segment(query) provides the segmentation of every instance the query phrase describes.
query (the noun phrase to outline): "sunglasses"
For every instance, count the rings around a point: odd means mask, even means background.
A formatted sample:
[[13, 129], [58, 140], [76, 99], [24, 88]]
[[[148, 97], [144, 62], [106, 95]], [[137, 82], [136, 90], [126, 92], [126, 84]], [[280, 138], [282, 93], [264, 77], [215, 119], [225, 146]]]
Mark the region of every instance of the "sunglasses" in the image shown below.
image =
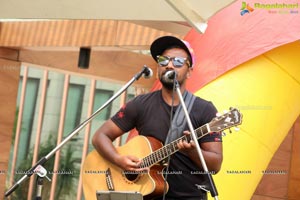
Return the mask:
[[188, 62], [187, 58], [177, 57], [172, 57], [160, 55], [158, 55], [157, 58], [157, 62], [159, 65], [164, 67], [168, 65], [171, 60], [173, 65], [173, 66], [177, 68], [181, 68], [185, 63], [187, 63], [189, 67], [190, 66], [189, 61]]

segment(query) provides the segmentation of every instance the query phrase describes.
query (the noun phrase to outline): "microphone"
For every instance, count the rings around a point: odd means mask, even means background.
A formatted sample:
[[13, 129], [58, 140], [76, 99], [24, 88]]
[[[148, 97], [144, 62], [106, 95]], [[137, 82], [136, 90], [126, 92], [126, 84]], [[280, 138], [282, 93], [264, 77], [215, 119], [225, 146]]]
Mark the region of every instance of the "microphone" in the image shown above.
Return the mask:
[[145, 65], [144, 64], [143, 77], [146, 79], [150, 79], [148, 78], [152, 77], [153, 73], [152, 69], [148, 67]]
[[176, 79], [176, 75], [177, 75], [175, 71], [173, 70], [169, 71], [168, 71], [163, 75], [162, 79], [167, 82], [173, 82], [174, 79]]
[[144, 65], [142, 70], [134, 76], [134, 79], [137, 80], [142, 76], [147, 79], [151, 77], [153, 74], [152, 70], [150, 69], [152, 68], [150, 68], [145, 65]]

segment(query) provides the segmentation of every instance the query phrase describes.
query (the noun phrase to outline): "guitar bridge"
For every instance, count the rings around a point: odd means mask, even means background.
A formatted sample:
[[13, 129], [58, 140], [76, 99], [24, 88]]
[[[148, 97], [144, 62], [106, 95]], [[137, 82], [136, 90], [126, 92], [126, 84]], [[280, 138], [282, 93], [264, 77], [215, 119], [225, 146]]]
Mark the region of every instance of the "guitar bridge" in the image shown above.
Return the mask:
[[105, 174], [107, 187], [109, 191], [114, 191], [115, 190], [114, 187], [112, 179], [111, 172], [110, 168], [107, 169]]

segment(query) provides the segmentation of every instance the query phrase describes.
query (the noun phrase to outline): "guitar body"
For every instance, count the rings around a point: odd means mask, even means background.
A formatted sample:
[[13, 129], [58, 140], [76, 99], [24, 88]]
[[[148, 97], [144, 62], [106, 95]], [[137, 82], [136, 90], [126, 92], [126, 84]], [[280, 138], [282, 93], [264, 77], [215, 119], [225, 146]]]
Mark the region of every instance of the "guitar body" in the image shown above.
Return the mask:
[[[85, 199], [90, 200], [96, 200], [96, 191], [107, 191], [111, 190], [118, 191], [139, 192], [143, 195], [145, 200], [154, 198], [163, 194], [164, 188], [164, 180], [162, 172], [163, 166], [158, 164], [151, 167], [149, 172], [141, 173], [137, 175], [125, 174], [123, 170], [105, 159], [94, 149], [86, 158], [83, 167], [82, 175], [83, 183], [83, 188]], [[123, 146], [117, 148], [118, 153], [122, 155], [133, 155], [142, 158], [150, 154], [154, 151], [162, 147], [162, 144], [154, 138], [141, 136], [136, 136]]]
[[[140, 174], [125, 173], [123, 170], [100, 156], [97, 151], [93, 151], [87, 156], [82, 169], [83, 188], [86, 200], [96, 200], [96, 191], [109, 191], [138, 192], [142, 194], [146, 200], [163, 195], [164, 189], [168, 190], [168, 183], [165, 188], [165, 182], [162, 171], [164, 167], [155, 163], [158, 163], [179, 150], [177, 146], [178, 141], [184, 140], [189, 141], [192, 139], [190, 135], [183, 135], [183, 136], [169, 143], [163, 147], [161, 142], [156, 139], [151, 137], [137, 136], [131, 139], [129, 142], [122, 146], [117, 148], [118, 153], [122, 155], [133, 155], [141, 159], [144, 167], [145, 166], [151, 167], [149, 172], [139, 173]], [[195, 131], [197, 139], [201, 138], [207, 134], [215, 132], [222, 133], [222, 131], [242, 123], [242, 114], [235, 108], [230, 108], [230, 111], [220, 116], [215, 117], [212, 121], [196, 129]]]

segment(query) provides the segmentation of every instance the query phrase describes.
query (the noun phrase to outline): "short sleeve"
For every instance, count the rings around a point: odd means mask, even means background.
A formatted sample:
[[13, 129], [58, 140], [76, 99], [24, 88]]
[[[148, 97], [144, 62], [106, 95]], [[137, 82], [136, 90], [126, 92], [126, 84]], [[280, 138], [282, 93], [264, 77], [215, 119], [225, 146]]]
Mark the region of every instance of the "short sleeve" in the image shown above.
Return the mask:
[[121, 107], [120, 109], [111, 119], [119, 128], [125, 132], [127, 132], [134, 128], [135, 126], [138, 115], [138, 105], [139, 105], [136, 99], [133, 99]]

